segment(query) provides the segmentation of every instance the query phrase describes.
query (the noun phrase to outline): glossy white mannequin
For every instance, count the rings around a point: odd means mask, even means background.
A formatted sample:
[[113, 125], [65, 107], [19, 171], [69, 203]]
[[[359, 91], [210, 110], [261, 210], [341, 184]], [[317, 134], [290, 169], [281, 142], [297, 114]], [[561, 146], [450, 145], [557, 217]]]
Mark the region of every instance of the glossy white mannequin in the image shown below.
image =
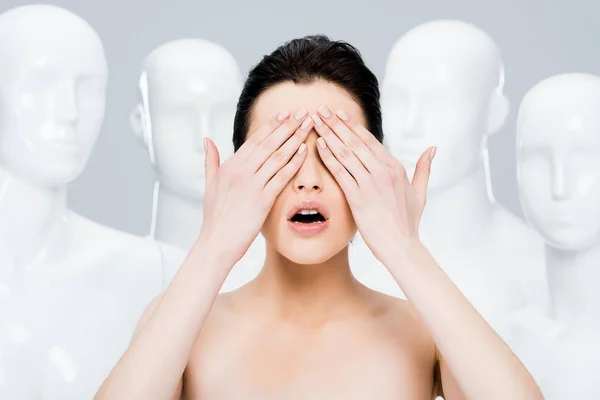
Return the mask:
[[[190, 38], [164, 43], [152, 51], [143, 62], [139, 85], [139, 101], [131, 115], [130, 121], [134, 132], [147, 148], [155, 173], [155, 186], [151, 233], [156, 239], [177, 246], [187, 253], [196, 240], [202, 223], [204, 188], [204, 158], [203, 137], [210, 137], [219, 149], [222, 162], [233, 154], [232, 133], [236, 107], [242, 84], [240, 70], [234, 57], [223, 47], [207, 40]], [[255, 242], [244, 258], [244, 266], [236, 265], [226, 281], [222, 290], [226, 291], [238, 287], [256, 275], [263, 259], [264, 247], [262, 235]], [[176, 270], [168, 275], [173, 276]]]
[[86, 164], [102, 125], [105, 107], [105, 89], [107, 82], [107, 65], [101, 40], [89, 24], [69, 11], [50, 5], [30, 5], [12, 9], [0, 14], [0, 167], [0, 399], [90, 399], [127, 346], [136, 323], [146, 304], [164, 288], [163, 263], [156, 243], [149, 238], [142, 238], [102, 226], [75, 213], [67, 207], [67, 184], [79, 176]]
[[487, 138], [502, 127], [509, 109], [509, 103], [502, 91], [504, 78], [503, 64], [497, 46], [487, 34], [471, 24], [454, 20], [434, 20], [411, 29], [396, 42], [388, 58], [382, 86], [382, 108], [386, 147], [403, 163], [412, 178], [417, 159], [428, 146], [434, 145], [438, 148], [432, 168], [428, 192], [428, 201], [421, 220], [421, 238], [446, 272], [488, 321], [507, 314], [527, 303], [528, 291], [518, 289], [519, 284], [533, 278], [527, 276], [542, 273], [541, 257], [543, 249], [541, 238], [522, 221], [494, 202], [490, 188], [487, 167]]
[[600, 296], [597, 290], [600, 280], [600, 152], [600, 77], [581, 73], [555, 75], [540, 82], [526, 94], [520, 106], [517, 124], [517, 161], [520, 196], [526, 218], [545, 240], [546, 272], [550, 296], [549, 307], [535, 304], [515, 315], [514, 326], [508, 341], [538, 380], [546, 399], [596, 399], [600, 388], [596, 379], [600, 372], [600, 328]]

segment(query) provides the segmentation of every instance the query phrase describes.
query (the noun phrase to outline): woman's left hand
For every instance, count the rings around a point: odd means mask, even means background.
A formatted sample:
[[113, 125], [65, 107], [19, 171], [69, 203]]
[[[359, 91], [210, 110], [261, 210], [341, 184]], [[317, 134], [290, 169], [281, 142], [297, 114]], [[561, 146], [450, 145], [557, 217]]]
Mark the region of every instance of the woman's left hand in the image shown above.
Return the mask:
[[375, 256], [383, 263], [400, 250], [405, 250], [411, 246], [420, 245], [418, 229], [421, 216], [425, 205], [431, 162], [435, 153], [435, 147], [430, 147], [421, 155], [411, 183], [408, 178], [405, 169], [366, 128], [355, 122], [343, 111], [333, 113], [322, 105], [317, 116], [313, 114], [314, 128], [321, 137], [317, 141], [317, 147], [321, 158], [344, 192], [358, 228], [365, 242]]

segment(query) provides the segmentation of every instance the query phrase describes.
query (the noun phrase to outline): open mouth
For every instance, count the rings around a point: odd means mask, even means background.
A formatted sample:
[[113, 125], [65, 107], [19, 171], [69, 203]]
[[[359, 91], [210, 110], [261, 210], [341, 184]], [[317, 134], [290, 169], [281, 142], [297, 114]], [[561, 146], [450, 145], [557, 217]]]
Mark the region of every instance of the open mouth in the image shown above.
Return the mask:
[[319, 211], [315, 210], [301, 210], [292, 216], [290, 220], [291, 222], [301, 224], [309, 224], [322, 223], [326, 221], [326, 219]]
[[326, 206], [316, 201], [304, 201], [297, 204], [291, 208], [287, 215], [288, 226], [296, 233], [303, 236], [313, 236], [325, 231], [329, 224], [329, 212]]

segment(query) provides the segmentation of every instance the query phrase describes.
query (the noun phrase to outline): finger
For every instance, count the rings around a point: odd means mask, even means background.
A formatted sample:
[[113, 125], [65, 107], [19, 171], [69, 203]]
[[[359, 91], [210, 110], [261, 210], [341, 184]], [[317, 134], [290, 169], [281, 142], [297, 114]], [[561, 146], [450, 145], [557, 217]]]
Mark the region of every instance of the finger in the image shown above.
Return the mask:
[[432, 160], [435, 155], [436, 147], [431, 147], [422, 154], [417, 163], [411, 184], [418, 198], [422, 205], [424, 205], [426, 200], [428, 182], [429, 180]]
[[301, 125], [308, 115], [308, 111], [304, 108], [298, 110], [293, 117], [289, 117], [285, 122], [267, 137], [258, 145], [254, 149], [248, 158], [248, 168], [250, 168], [253, 173], [257, 171], [274, 152], [291, 136], [292, 136]]
[[357, 157], [368, 171], [372, 173], [378, 172], [377, 168], [380, 166], [380, 163], [366, 144], [359, 136], [336, 115], [331, 112], [326, 106], [322, 105], [318, 110], [319, 115], [323, 121], [331, 130]]
[[267, 196], [273, 201], [283, 189], [295, 175], [301, 167], [308, 153], [306, 144], [301, 143], [297, 151], [289, 162], [274, 175], [265, 186], [264, 191]]
[[323, 138], [321, 137], [317, 139], [317, 148], [320, 156], [326, 166], [338, 183], [346, 195], [347, 198], [353, 195], [358, 188], [357, 182], [342, 164], [338, 160], [334, 155]]
[[248, 157], [260, 143], [288, 120], [290, 115], [289, 111], [284, 110], [270, 119], [266, 124], [262, 126], [253, 133], [236, 152], [236, 159], [242, 160], [246, 160]]
[[361, 124], [355, 121], [343, 110], [338, 110], [335, 115], [354, 132], [366, 145], [372, 152], [377, 159], [383, 162], [389, 167], [393, 167], [397, 161], [387, 150], [379, 140], [368, 130]]
[[296, 131], [280, 148], [276, 150], [258, 170], [256, 174], [257, 179], [265, 185], [275, 174], [289, 162], [301, 145], [306, 139], [312, 127], [313, 123], [310, 118], [306, 118], [300, 127]]
[[210, 183], [214, 178], [220, 166], [220, 158], [218, 150], [216, 146], [210, 138], [206, 137], [204, 138], [205, 154], [205, 189]]
[[322, 120], [316, 113], [312, 117], [316, 131], [324, 140], [327, 146], [327, 150], [333, 154], [337, 160], [354, 178], [359, 185], [365, 182], [369, 179], [369, 172], [356, 156], [333, 132]]

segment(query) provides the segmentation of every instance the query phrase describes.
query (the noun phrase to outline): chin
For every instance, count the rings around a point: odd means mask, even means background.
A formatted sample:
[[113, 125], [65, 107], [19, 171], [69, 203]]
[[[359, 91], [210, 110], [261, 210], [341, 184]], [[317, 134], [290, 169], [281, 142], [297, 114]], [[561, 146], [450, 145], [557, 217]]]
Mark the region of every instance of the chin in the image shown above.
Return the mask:
[[299, 252], [295, 252], [287, 253], [280, 253], [292, 263], [300, 265], [316, 265], [324, 263], [331, 259], [333, 255], [330, 253], [318, 253], [308, 254]]
[[576, 252], [585, 250], [600, 244], [600, 239], [598, 236], [584, 235], [580, 233], [572, 232], [547, 232], [546, 234], [542, 235], [547, 243], [551, 246], [557, 249], [570, 252]]
[[286, 259], [293, 263], [301, 265], [313, 265], [325, 263], [346, 249], [351, 239], [343, 240], [322, 235], [310, 238], [305, 238], [287, 237], [279, 242], [275, 248], [277, 252]]
[[42, 172], [41, 170], [33, 180], [42, 186], [47, 187], [58, 187], [66, 185], [70, 183], [80, 176], [83, 170], [83, 167], [76, 165], [61, 165], [55, 165]]

